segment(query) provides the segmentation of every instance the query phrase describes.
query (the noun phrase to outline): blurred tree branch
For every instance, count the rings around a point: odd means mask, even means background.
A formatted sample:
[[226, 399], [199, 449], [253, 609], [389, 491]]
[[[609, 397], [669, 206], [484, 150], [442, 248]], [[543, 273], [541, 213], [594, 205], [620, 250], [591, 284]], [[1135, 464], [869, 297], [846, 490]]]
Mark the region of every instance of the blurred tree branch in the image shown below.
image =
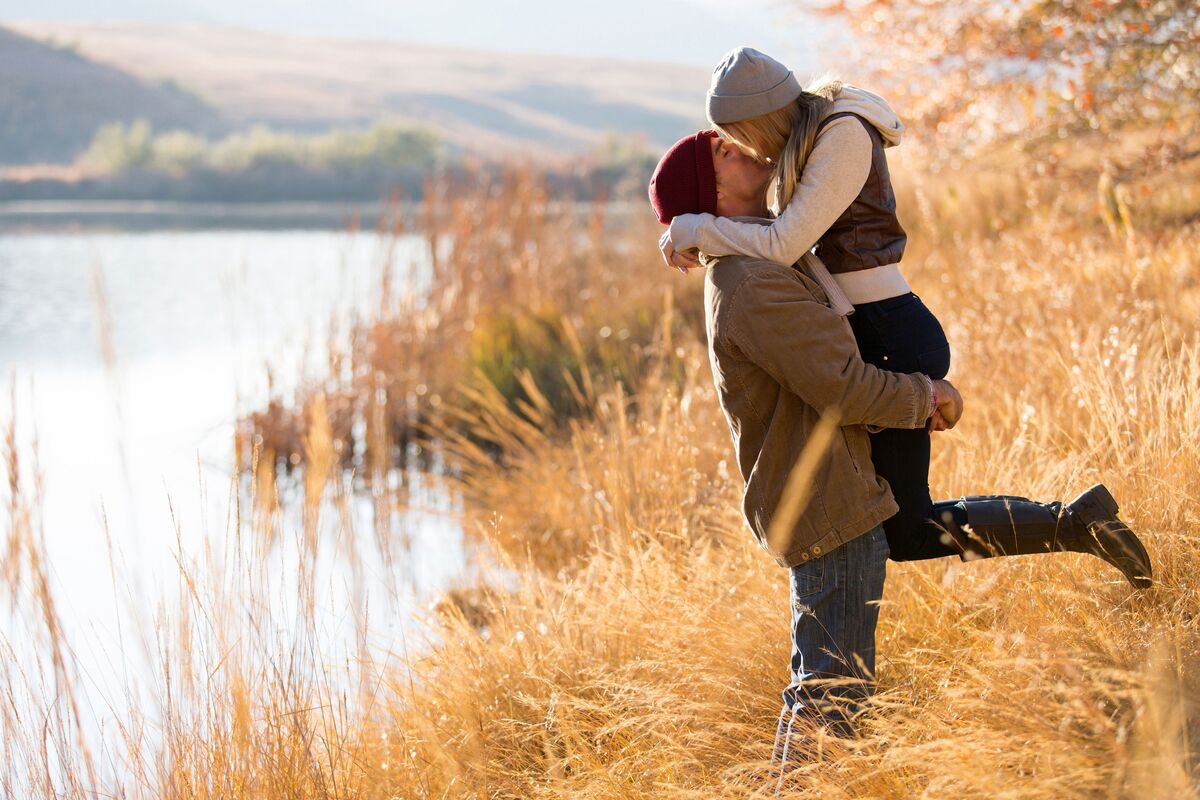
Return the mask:
[[1175, 131], [1187, 126], [1194, 131], [1200, 109], [1200, 4], [1195, 0], [981, 0], [812, 0], [805, 7], [845, 20], [861, 39], [877, 81], [901, 101], [913, 123], [964, 149], [1008, 137], [1062, 137], [1088, 130], [1114, 132], [1130, 125]]

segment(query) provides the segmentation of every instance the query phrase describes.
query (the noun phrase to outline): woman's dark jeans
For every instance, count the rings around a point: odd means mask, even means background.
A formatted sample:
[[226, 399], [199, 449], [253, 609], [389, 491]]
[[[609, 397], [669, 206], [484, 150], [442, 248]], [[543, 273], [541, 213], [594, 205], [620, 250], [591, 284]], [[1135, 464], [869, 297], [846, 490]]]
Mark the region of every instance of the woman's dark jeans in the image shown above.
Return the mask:
[[[888, 482], [900, 510], [883, 524], [893, 561], [921, 560], [959, 554], [959, 550], [942, 540], [943, 529], [933, 522], [934, 507], [929, 493], [930, 433], [923, 429], [886, 429], [871, 435], [872, 460], [877, 474]], [[921, 372], [935, 379], [945, 378], [950, 366], [950, 349], [944, 331], [936, 318], [915, 294], [911, 293], [857, 306], [848, 318], [864, 361], [886, 370], [904, 373]]]

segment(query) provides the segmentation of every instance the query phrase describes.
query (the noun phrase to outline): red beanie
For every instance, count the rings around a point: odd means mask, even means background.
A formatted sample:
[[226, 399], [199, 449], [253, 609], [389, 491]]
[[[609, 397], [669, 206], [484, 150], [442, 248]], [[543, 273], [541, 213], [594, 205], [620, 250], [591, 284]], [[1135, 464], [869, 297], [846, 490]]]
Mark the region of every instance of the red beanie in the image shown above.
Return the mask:
[[718, 131], [705, 130], [681, 139], [670, 148], [657, 165], [649, 184], [649, 199], [659, 221], [667, 226], [675, 216], [687, 213], [717, 213], [717, 199], [716, 182], [710, 140], [719, 137]]

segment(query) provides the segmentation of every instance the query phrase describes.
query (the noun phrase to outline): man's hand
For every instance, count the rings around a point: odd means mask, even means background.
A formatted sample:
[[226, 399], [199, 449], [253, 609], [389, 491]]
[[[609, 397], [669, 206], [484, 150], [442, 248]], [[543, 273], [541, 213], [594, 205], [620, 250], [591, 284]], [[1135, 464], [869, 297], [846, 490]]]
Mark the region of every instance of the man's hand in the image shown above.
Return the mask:
[[670, 238], [670, 233], [668, 229], [660, 238], [659, 245], [666, 265], [677, 269], [682, 273], [686, 275], [691, 268], [699, 268], [700, 264], [697, 255], [690, 253], [676, 251]]
[[934, 410], [929, 427], [930, 431], [943, 431], [954, 427], [961, 416], [963, 409], [963, 401], [961, 395], [951, 383], [945, 380], [933, 380], [937, 401], [937, 406]]

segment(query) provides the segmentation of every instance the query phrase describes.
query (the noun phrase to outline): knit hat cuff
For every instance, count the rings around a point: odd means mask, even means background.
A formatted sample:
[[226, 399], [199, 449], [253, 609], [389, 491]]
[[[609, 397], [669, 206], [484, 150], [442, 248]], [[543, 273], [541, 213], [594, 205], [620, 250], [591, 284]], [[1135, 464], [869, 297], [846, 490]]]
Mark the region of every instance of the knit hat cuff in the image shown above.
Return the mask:
[[697, 185], [697, 205], [698, 213], [708, 213], [716, 215], [717, 211], [717, 194], [715, 168], [710, 140], [719, 138], [719, 134], [715, 131], [707, 130], [696, 134], [695, 156]]
[[802, 87], [793, 72], [789, 71], [783, 80], [769, 89], [756, 93], [739, 95], [717, 94], [711, 91], [707, 94], [706, 103], [707, 117], [715, 124], [722, 124], [750, 119], [783, 108], [798, 98], [802, 92]]

